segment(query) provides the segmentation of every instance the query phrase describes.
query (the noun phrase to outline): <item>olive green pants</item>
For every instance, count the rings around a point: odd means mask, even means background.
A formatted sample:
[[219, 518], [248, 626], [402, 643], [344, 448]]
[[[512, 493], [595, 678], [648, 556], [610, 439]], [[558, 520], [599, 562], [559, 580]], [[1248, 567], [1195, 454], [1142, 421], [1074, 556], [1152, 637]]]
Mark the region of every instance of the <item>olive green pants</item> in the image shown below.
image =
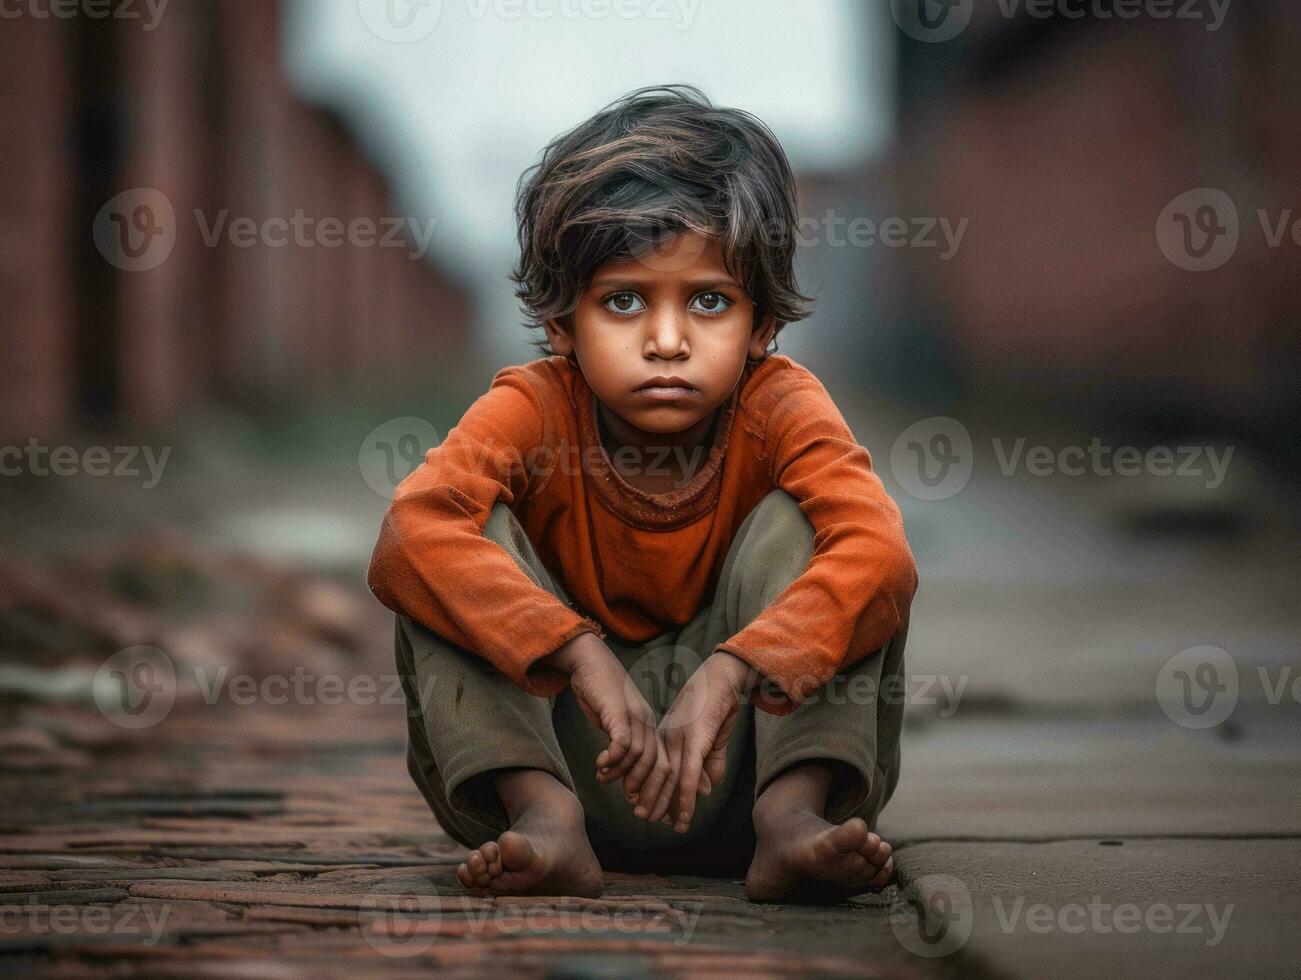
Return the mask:
[[[826, 808], [827, 819], [838, 822], [858, 814], [872, 826], [898, 781], [902, 697], [881, 697], [902, 690], [905, 633], [851, 667], [785, 717], [742, 705], [728, 748], [725, 779], [706, 797], [699, 797], [691, 827], [685, 835], [635, 817], [618, 781], [603, 786], [595, 781], [595, 758], [608, 742], [586, 718], [568, 689], [550, 700], [529, 695], [476, 654], [449, 643], [411, 619], [397, 617], [396, 657], [409, 708], [409, 770], [443, 828], [463, 845], [476, 847], [507, 830], [508, 820], [490, 775], [501, 769], [534, 768], [548, 772], [576, 794], [584, 807], [588, 834], [599, 860], [607, 870], [729, 876], [743, 874], [754, 852], [753, 802], [774, 777], [796, 764], [817, 760], [831, 765], [834, 774]], [[611, 636], [607, 642], [659, 718], [690, 675], [713, 648], [742, 629], [802, 572], [812, 554], [814, 531], [793, 497], [778, 489], [767, 495], [741, 525], [726, 558], [713, 600], [685, 625], [642, 644], [624, 645]], [[539, 559], [517, 519], [504, 504], [496, 504], [483, 533], [506, 550], [536, 583], [570, 604], [568, 597]]]

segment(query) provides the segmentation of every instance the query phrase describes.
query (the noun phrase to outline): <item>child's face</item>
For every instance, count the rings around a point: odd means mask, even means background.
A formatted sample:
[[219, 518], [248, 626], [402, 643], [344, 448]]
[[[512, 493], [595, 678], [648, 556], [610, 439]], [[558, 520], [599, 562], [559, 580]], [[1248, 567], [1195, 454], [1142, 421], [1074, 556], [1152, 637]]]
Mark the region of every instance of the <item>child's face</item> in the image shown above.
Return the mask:
[[[640, 258], [608, 262], [597, 268], [574, 313], [572, 333], [554, 320], [544, 325], [553, 350], [564, 357], [573, 351], [588, 384], [606, 408], [643, 433], [680, 434], [710, 416], [728, 398], [744, 370], [746, 357], [762, 358], [772, 335], [772, 321], [766, 320], [754, 329], [754, 305], [726, 269], [719, 241], [684, 231], [653, 252]], [[672, 385], [650, 385], [656, 379], [672, 379]]]

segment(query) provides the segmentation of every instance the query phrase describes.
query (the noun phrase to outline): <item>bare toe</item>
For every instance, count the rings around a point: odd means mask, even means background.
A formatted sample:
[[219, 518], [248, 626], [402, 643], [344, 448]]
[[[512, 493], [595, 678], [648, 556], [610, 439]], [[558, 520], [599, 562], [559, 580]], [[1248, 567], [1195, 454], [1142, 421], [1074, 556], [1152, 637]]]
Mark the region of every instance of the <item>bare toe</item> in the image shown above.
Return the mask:
[[827, 839], [836, 850], [842, 853], [859, 852], [867, 844], [870, 834], [864, 821], [860, 818], [855, 817], [830, 830]]
[[755, 901], [839, 902], [855, 891], [881, 887], [889, 881], [893, 870], [889, 846], [870, 830], [861, 818], [852, 818], [837, 826], [808, 811], [781, 814], [755, 823], [759, 838], [755, 856], [746, 879], [747, 894]]

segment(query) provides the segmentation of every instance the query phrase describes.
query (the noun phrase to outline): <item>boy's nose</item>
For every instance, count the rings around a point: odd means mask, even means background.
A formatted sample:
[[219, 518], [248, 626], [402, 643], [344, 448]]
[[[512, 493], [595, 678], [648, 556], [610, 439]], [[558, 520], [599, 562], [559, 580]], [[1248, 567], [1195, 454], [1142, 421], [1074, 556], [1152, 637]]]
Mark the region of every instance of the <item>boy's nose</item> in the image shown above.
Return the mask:
[[689, 354], [689, 343], [684, 323], [673, 312], [667, 312], [652, 319], [648, 326], [648, 332], [644, 346], [644, 356], [655, 356], [663, 358], [679, 358]]

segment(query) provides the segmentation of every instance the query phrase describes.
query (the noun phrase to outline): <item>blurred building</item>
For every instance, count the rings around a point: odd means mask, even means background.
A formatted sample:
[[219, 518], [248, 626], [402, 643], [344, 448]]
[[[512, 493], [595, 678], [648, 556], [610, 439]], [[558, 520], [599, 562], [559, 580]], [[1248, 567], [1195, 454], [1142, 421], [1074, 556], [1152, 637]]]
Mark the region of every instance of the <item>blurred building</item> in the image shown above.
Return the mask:
[[[420, 244], [394, 241], [394, 228], [378, 226], [374, 240], [391, 239], [387, 247], [363, 247], [309, 231], [310, 246], [273, 244], [261, 230], [269, 218], [281, 243], [280, 221], [301, 215], [306, 221], [403, 218], [421, 223], [391, 198], [388, 179], [362, 152], [339, 119], [299, 101], [281, 73], [280, 5], [270, 0], [171, 2], [151, 30], [138, 19], [36, 16], [28, 12], [5, 20], [0, 36], [0, 141], [5, 148], [0, 194], [0, 340], [5, 372], [0, 435], [29, 437], [89, 424], [151, 426], [166, 423], [197, 404], [212, 401], [254, 411], [312, 404], [393, 385], [406, 387], [465, 348], [471, 316], [466, 291], [419, 255]], [[104, 243], [117, 221], [123, 234], [171, 225], [174, 243], [162, 262], [138, 272]], [[238, 241], [232, 221], [255, 225], [252, 244]], [[105, 214], [105, 204], [131, 191], [117, 214]]]
[[[1290, 445], [1301, 432], [1301, 239], [1290, 226], [1301, 217], [1297, 179], [1301, 166], [1301, 9], [1285, 0], [1244, 1], [1230, 5], [1196, 4], [1201, 19], [1120, 18], [1110, 3], [1075, 4], [1081, 18], [1000, 13], [1006, 5], [977, 2], [971, 25], [959, 39], [930, 44], [899, 33], [899, 136], [894, 153], [870, 179], [887, 179], [903, 214], [970, 218], [969, 231], [957, 256], [945, 263], [926, 251], [900, 249], [888, 269], [901, 285], [898, 347], [916, 343], [918, 355], [948, 358], [939, 370], [963, 379], [970, 390], [1044, 402], [1065, 402], [1171, 434], [1184, 426], [1258, 435]], [[1235, 203], [1241, 227], [1237, 251], [1218, 268], [1192, 272], [1170, 260], [1158, 243], [1157, 221], [1175, 198], [1200, 187], [1221, 190]], [[1215, 5], [1228, 12], [1222, 24], [1211, 30]]]

